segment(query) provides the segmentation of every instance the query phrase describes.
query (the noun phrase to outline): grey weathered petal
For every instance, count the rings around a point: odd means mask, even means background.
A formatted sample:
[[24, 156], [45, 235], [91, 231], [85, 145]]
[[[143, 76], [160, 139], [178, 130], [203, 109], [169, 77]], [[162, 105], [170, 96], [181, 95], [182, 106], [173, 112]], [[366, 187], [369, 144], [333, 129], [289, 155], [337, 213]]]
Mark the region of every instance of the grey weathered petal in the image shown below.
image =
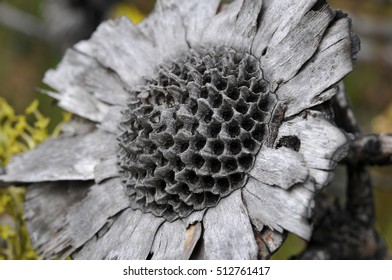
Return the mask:
[[[198, 31], [199, 27], [195, 28], [195, 23], [201, 20], [200, 29], [203, 25], [205, 20], [211, 15], [214, 5], [207, 9], [205, 16], [200, 17], [200, 10], [205, 10], [206, 4], [195, 1], [186, 1], [190, 3], [180, 6], [178, 0], [166, 0], [164, 1], [158, 1], [153, 12], [143, 21], [137, 26], [132, 24], [129, 19], [123, 18], [101, 24], [90, 40], [79, 43], [74, 47], [79, 51], [97, 59], [104, 66], [117, 72], [120, 77], [128, 86], [133, 87], [143, 84], [144, 77], [150, 77], [156, 74], [156, 69], [158, 65], [170, 59], [177, 58], [180, 54], [189, 50], [189, 45], [187, 41], [189, 33]], [[197, 34], [193, 34], [193, 41], [199, 36]], [[188, 11], [192, 8], [196, 8], [196, 10]], [[192, 20], [188, 22], [188, 15]]]
[[94, 178], [96, 183], [100, 183], [105, 180], [110, 178], [119, 177], [119, 172], [117, 166], [117, 161], [118, 163], [117, 157], [115, 154], [104, 159], [94, 167]]
[[[277, 91], [278, 97], [283, 100], [288, 100], [290, 104], [287, 109], [286, 113], [286, 117], [292, 116], [305, 109], [319, 104], [324, 98], [317, 98], [332, 86], [338, 82], [346, 75], [353, 70], [354, 64], [353, 50], [357, 49], [356, 43], [352, 42], [350, 26], [350, 21], [346, 18], [341, 18], [332, 25], [326, 33], [315, 56], [307, 63], [295, 77], [280, 86]], [[327, 96], [331, 96], [331, 92], [326, 91]]]
[[195, 46], [200, 44], [201, 39], [205, 30], [209, 28], [210, 21], [216, 14], [221, 1], [219, 0], [189, 0], [185, 1], [181, 0], [176, 0], [172, 1], [179, 7], [179, 10], [182, 15], [183, 23], [186, 33], [186, 40], [191, 46]]
[[122, 113], [126, 108], [125, 104], [124, 106], [114, 106], [110, 107], [107, 113], [104, 117], [102, 122], [100, 124], [96, 125], [101, 129], [108, 132], [118, 135], [120, 131], [119, 130], [119, 125], [123, 117]]
[[262, 0], [263, 3], [260, 18], [258, 31], [253, 42], [252, 52], [256, 57], [261, 57], [264, 52], [267, 51], [269, 46], [275, 46], [300, 22], [303, 17], [318, 1], [316, 0], [300, 0], [296, 1], [288, 0]]
[[59, 106], [65, 110], [92, 121], [97, 122], [102, 122], [110, 107], [110, 106], [100, 101], [92, 95], [86, 92], [85, 89], [79, 86], [70, 86], [68, 89], [60, 93], [47, 92], [48, 95], [58, 100], [59, 100]]
[[314, 11], [312, 10], [306, 13], [297, 25], [276, 45], [269, 45], [267, 52], [259, 59], [264, 70], [265, 75], [270, 82], [273, 88], [277, 88], [278, 84], [283, 83], [295, 76], [301, 67], [311, 58], [318, 48], [323, 35], [335, 15], [332, 10], [328, 6], [324, 6], [322, 9]]
[[[28, 188], [24, 207], [25, 211], [24, 214], [26, 221], [32, 244], [37, 252], [44, 257], [49, 257], [54, 255], [53, 248], [47, 248], [50, 241], [58, 238], [58, 234], [67, 222], [67, 214], [66, 209], [70, 208], [81, 200], [86, 196], [89, 189], [93, 183], [89, 182], [71, 181], [66, 182], [54, 182], [40, 183], [32, 185]], [[68, 252], [60, 252], [60, 249], [57, 253], [65, 254]], [[63, 244], [56, 244], [63, 249]]]
[[97, 30], [88, 41], [82, 41], [74, 46], [78, 51], [96, 60], [103, 66], [116, 72], [120, 76], [121, 80], [125, 82], [127, 86], [132, 87], [141, 83], [144, 75], [153, 71], [156, 62], [159, 58], [152, 39], [148, 33], [144, 33], [140, 28], [136, 26], [127, 18], [124, 17], [119, 19], [108, 21], [100, 25]]
[[201, 222], [203, 220], [206, 210], [207, 209], [203, 209], [203, 210], [191, 212], [193, 213], [188, 216], [189, 217], [183, 218], [185, 222], [188, 226], [194, 224]]
[[151, 251], [152, 255], [152, 259], [160, 260], [189, 259], [201, 235], [202, 230], [201, 223], [197, 223], [192, 225], [188, 225], [184, 220], [177, 220], [173, 222], [167, 222], [162, 225], [157, 232], [155, 238]]
[[92, 94], [98, 99], [106, 103], [113, 105], [123, 105], [127, 102], [131, 95], [130, 91], [123, 82], [114, 71], [103, 67], [100, 65], [97, 66], [83, 74], [84, 74], [82, 83], [85, 90]]
[[78, 135], [86, 135], [91, 133], [95, 131], [96, 129], [96, 125], [98, 125], [94, 122], [78, 116], [74, 115], [70, 121], [61, 125], [61, 136], [64, 137], [72, 137]]
[[222, 199], [216, 207], [208, 209], [203, 220], [204, 232], [203, 236], [204, 242], [204, 259], [257, 259], [258, 249], [253, 232], [252, 226], [249, 220], [248, 213], [242, 201], [241, 190], [237, 190], [226, 198]]
[[99, 64], [93, 59], [73, 49], [68, 49], [65, 54], [61, 62], [56, 69], [53, 69], [46, 72], [44, 79], [45, 83], [53, 88], [57, 91], [61, 92], [65, 91], [70, 87], [80, 84], [82, 78], [84, 74], [92, 70], [97, 68]]
[[306, 115], [293, 118], [293, 119], [283, 123], [279, 129], [277, 140], [278, 142], [281, 137], [288, 136], [297, 136], [301, 144], [299, 152], [302, 154], [307, 167], [309, 168], [309, 174], [314, 179], [315, 185], [318, 188], [324, 187], [331, 177], [330, 171], [334, 169], [338, 161], [340, 161], [347, 153], [348, 145], [348, 140], [343, 132], [327, 120], [317, 116], [314, 116], [310, 111]]
[[157, 231], [160, 226], [165, 220], [161, 218], [158, 218], [151, 214], [142, 213], [141, 211], [128, 209], [117, 216], [112, 218], [110, 228], [105, 228], [84, 245], [79, 252], [77, 252], [72, 256], [76, 259], [147, 259]]
[[[156, 49], [155, 51], [158, 56], [158, 60], [156, 62], [160, 63], [169, 59], [177, 58], [179, 54], [189, 50], [189, 45], [187, 41], [187, 33], [184, 22], [187, 20], [185, 15], [182, 14], [179, 5], [181, 5], [178, 0], [157, 0], [154, 10], [145, 20], [141, 22], [138, 26], [144, 33], [148, 35], [153, 42]], [[190, 2], [196, 2], [192, 0]]]
[[281, 232], [285, 229], [307, 240], [310, 238], [311, 232], [311, 226], [307, 221], [311, 199], [312, 199], [314, 194], [312, 192], [301, 186], [296, 186], [289, 190], [285, 190], [281, 188], [266, 185], [250, 177], [243, 191], [243, 198], [251, 220], [252, 222], [257, 228], [261, 228], [266, 225], [280, 232]]
[[239, 51], [243, 51], [250, 52], [251, 48], [251, 44], [257, 31], [257, 24], [258, 18], [262, 4], [262, 1], [247, 0], [236, 0], [215, 16], [210, 23], [203, 37], [202, 43], [217, 46], [224, 46], [231, 47]]
[[262, 148], [256, 158], [254, 168], [250, 171], [250, 175], [255, 178], [255, 179], [268, 185], [282, 187], [280, 188], [288, 189], [294, 185], [305, 182], [308, 178], [309, 172], [305, 162], [301, 154], [288, 148], [283, 147], [279, 149]]
[[0, 181], [17, 183], [26, 182], [58, 181], [63, 180], [89, 180], [94, 179], [94, 172], [95, 166], [108, 157], [115, 155], [116, 151], [116, 140], [114, 135], [98, 130], [86, 135], [80, 135], [69, 137], [60, 137], [56, 139], [50, 139], [43, 143], [33, 150], [13, 157], [6, 169], [6, 174], [0, 177]]
[[[110, 179], [101, 184], [92, 186], [88, 188], [88, 193], [84, 192], [80, 195], [82, 191], [75, 190], [74, 185], [65, 194], [55, 188], [59, 185], [54, 185], [53, 190], [49, 186], [42, 191], [35, 188], [31, 191], [38, 194], [30, 194], [26, 206], [26, 216], [31, 232], [35, 232], [47, 231], [51, 234], [49, 239], [39, 238], [38, 247], [42, 246], [42, 252], [45, 257], [54, 257], [59, 254], [67, 252], [68, 255], [84, 244], [98, 232], [108, 221], [108, 220], [119, 212], [128, 207], [129, 203], [126, 195], [119, 179]], [[47, 207], [46, 203], [55, 195], [56, 206]], [[79, 193], [78, 201], [68, 204], [69, 200], [75, 200], [75, 196], [72, 192]], [[57, 214], [57, 220], [53, 222], [50, 218], [53, 211]], [[81, 184], [83, 186], [84, 183], [74, 182], [75, 185]], [[41, 227], [46, 224], [46, 227]]]
[[94, 59], [73, 49], [69, 49], [66, 53], [62, 61], [56, 69], [48, 71], [45, 75], [44, 82], [57, 91], [58, 94], [49, 94], [60, 101], [60, 106], [64, 109], [93, 121], [101, 122], [107, 111], [109, 106], [105, 104], [123, 104], [127, 99], [130, 94], [125, 91], [123, 84], [115, 73], [106, 69]]
[[322, 104], [330, 100], [336, 95], [338, 91], [338, 87], [332, 87], [320, 93], [314, 95], [310, 94], [305, 94], [301, 96], [297, 96], [293, 98], [291, 98], [290, 103], [290, 105], [286, 112], [286, 117], [290, 117], [301, 112], [302, 111], [315, 106], [318, 105]]

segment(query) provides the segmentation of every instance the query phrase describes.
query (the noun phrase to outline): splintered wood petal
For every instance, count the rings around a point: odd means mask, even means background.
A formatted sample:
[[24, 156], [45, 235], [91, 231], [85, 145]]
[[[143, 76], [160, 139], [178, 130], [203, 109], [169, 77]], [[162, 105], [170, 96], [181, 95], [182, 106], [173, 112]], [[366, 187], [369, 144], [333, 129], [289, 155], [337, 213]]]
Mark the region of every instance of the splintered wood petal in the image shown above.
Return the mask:
[[189, 259], [200, 237], [202, 232], [201, 223], [197, 223], [186, 227], [186, 223], [181, 220], [177, 220], [171, 223], [167, 222], [161, 226], [156, 234], [155, 238], [154, 243], [151, 250], [152, 259], [160, 260], [164, 259], [168, 260], [181, 259]]
[[256, 160], [254, 168], [250, 171], [250, 175], [259, 181], [272, 186], [277, 186], [286, 189], [288, 189], [294, 185], [305, 182], [308, 178], [309, 172], [303, 159], [301, 154], [292, 150], [287, 148], [273, 149], [266, 148], [261, 150]]
[[309, 240], [311, 233], [311, 226], [308, 221], [307, 222], [311, 198], [313, 197], [313, 193], [305, 188], [300, 186], [288, 191], [277, 187], [271, 187], [263, 184], [252, 178], [250, 178], [243, 192], [244, 201], [249, 213], [250, 218], [253, 224], [259, 228], [261, 228], [266, 225], [280, 232], [285, 229], [296, 234], [304, 239]]
[[115, 155], [116, 140], [114, 135], [97, 130], [86, 135], [80, 135], [68, 137], [60, 137], [57, 139], [50, 139], [37, 147], [36, 149], [14, 157], [6, 168], [6, 174], [0, 176], [0, 180], [11, 182], [37, 182], [50, 181], [73, 180], [90, 180], [94, 179], [94, 170], [96, 165], [100, 163], [102, 159]]
[[[119, 212], [128, 207], [128, 203], [127, 198], [118, 179], [110, 179], [99, 185], [91, 185], [91, 183], [74, 182], [73, 184], [69, 183], [58, 182], [37, 184], [28, 192], [26, 204], [26, 218], [28, 222], [30, 231], [40, 233], [34, 238], [32, 238], [32, 242], [45, 257], [53, 258], [58, 254], [66, 252], [69, 254], [73, 252], [96, 234], [107, 222], [110, 218]], [[46, 206], [52, 211], [45, 216], [38, 215], [42, 212], [46, 212]], [[49, 233], [50, 239], [45, 238]], [[51, 198], [49, 203], [46, 199]]]
[[224, 199], [214, 208], [208, 209], [203, 220], [204, 230], [203, 238], [204, 238], [205, 259], [256, 259], [258, 250], [256, 242], [249, 219], [247, 211], [242, 201], [240, 189], [228, 197]]

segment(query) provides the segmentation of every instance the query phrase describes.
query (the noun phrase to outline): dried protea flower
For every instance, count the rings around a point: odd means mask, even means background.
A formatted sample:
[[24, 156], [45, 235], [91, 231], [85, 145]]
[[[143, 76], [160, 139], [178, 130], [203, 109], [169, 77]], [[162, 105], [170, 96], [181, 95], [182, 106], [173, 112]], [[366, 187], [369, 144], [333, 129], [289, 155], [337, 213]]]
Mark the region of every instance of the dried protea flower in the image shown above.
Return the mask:
[[281, 246], [287, 230], [307, 240], [313, 231], [310, 222], [314, 195], [331, 182], [335, 164], [346, 155], [347, 137], [334, 125], [330, 101], [337, 91], [336, 84], [352, 70], [359, 41], [352, 33], [350, 21], [345, 14], [332, 10], [324, 1], [238, 0], [221, 8], [219, 0], [157, 1], [155, 11], [136, 27], [126, 18], [107, 22], [101, 25], [90, 40], [79, 43], [69, 50], [58, 68], [47, 73], [44, 81], [56, 91], [49, 94], [58, 100], [61, 107], [80, 117], [70, 124], [61, 137], [46, 142], [33, 151], [15, 157], [0, 180], [5, 182], [36, 183], [29, 188], [26, 205], [26, 216], [34, 246], [47, 258], [60, 254], [78, 259], [186, 259], [190, 258], [215, 259], [246, 259], [267, 258]]

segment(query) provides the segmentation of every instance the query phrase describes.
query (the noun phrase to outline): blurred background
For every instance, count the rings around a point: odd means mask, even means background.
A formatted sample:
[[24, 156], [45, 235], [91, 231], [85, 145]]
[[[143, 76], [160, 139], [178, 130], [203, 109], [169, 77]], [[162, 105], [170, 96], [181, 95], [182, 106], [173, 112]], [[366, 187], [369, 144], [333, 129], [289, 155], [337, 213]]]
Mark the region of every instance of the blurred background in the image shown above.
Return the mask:
[[[64, 119], [64, 115], [51, 98], [39, 93], [39, 89], [45, 88], [41, 81], [46, 70], [56, 66], [67, 47], [71, 46], [79, 40], [88, 38], [102, 20], [127, 15], [136, 23], [143, 19], [153, 8], [154, 0], [34, 0], [0, 0], [0, 102], [0, 131], [4, 122], [1, 118], [2, 112], [13, 107], [13, 115], [26, 114], [26, 109], [36, 99], [40, 103], [34, 103], [29, 112], [38, 112], [46, 120], [45, 127], [49, 136], [55, 129], [57, 124]], [[356, 70], [345, 79], [346, 89], [352, 102], [354, 110], [364, 132], [369, 133], [392, 133], [392, 0], [330, 0], [330, 4], [337, 9], [342, 9], [352, 17], [355, 31], [361, 37], [362, 45]], [[382, 235], [387, 240], [390, 250], [392, 246], [392, 167], [372, 168], [373, 181], [375, 186], [377, 226]], [[284, 259], [302, 250], [304, 241], [290, 235], [284, 246], [273, 258]], [[0, 227], [0, 258], [1, 260], [2, 234]], [[2, 222], [1, 195], [0, 197], [0, 225]], [[344, 182], [339, 190], [344, 195]], [[37, 113], [33, 116], [37, 119]]]

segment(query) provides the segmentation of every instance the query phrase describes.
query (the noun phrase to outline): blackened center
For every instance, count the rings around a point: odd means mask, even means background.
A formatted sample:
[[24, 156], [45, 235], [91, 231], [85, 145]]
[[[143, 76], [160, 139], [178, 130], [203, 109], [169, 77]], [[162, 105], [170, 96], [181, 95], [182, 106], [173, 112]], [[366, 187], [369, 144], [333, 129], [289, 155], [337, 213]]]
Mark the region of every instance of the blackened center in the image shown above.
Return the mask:
[[150, 80], [142, 90], [135, 92], [138, 97], [138, 102], [129, 103], [120, 126], [122, 132], [118, 139], [118, 161], [123, 183], [127, 190], [132, 208], [163, 217], [170, 221], [187, 216], [194, 211], [215, 206], [221, 198], [244, 186], [249, 172], [253, 167], [256, 155], [268, 135], [268, 126], [273, 109], [276, 104], [276, 96], [269, 91], [268, 83], [264, 80], [258, 59], [251, 55], [226, 48], [212, 50], [192, 51], [180, 59], [168, 65], [161, 66], [157, 78]]

